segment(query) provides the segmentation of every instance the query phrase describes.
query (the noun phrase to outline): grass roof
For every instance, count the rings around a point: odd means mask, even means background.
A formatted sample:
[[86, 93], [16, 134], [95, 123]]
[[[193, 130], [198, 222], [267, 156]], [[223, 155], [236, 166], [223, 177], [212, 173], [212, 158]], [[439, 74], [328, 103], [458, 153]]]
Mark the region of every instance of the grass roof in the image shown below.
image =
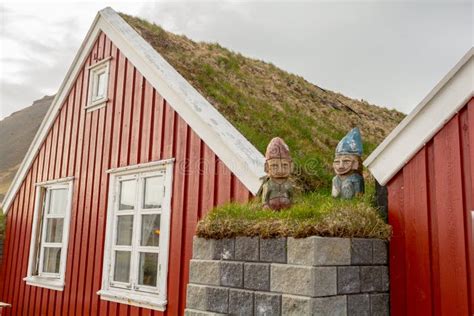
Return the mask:
[[298, 187], [305, 191], [329, 188], [333, 174], [332, 163], [335, 148], [339, 140], [353, 127], [358, 126], [362, 132], [366, 154], [370, 153], [404, 117], [402, 113], [373, 105], [366, 102], [351, 99], [341, 94], [324, 89], [309, 82], [303, 78], [280, 69], [270, 63], [245, 57], [213, 43], [195, 42], [184, 36], [173, 34], [156, 25], [139, 18], [121, 14], [123, 18], [242, 133], [260, 152], [264, 153], [269, 140], [276, 136], [282, 137], [289, 146], [296, 166], [294, 178]]

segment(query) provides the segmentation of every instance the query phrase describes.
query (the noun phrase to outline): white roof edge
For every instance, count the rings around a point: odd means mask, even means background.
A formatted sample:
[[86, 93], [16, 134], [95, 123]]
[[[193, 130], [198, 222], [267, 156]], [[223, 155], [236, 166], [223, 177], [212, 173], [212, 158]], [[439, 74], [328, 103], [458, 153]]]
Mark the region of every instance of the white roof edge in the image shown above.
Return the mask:
[[395, 174], [439, 131], [474, 95], [474, 47], [471, 47], [467, 52], [415, 108], [385, 139], [367, 158], [364, 163], [381, 185], [386, 185]]
[[7, 212], [40, 147], [55, 119], [99, 33], [103, 31], [140, 72], [159, 92], [170, 105], [236, 176], [254, 195], [258, 190], [261, 184], [260, 178], [264, 175], [264, 157], [252, 144], [189, 83], [145, 40], [111, 8], [107, 7], [98, 13], [79, 50], [35, 137], [29, 149], [2, 202], [3, 212]]

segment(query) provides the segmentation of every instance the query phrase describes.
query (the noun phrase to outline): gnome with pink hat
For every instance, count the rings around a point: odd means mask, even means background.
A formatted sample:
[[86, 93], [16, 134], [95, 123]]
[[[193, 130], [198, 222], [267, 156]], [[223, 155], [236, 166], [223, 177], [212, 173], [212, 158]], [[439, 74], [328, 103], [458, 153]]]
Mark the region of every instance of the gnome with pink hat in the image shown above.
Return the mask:
[[268, 175], [267, 179], [262, 186], [262, 202], [265, 208], [269, 208], [273, 210], [279, 210], [289, 208], [292, 204], [293, 190], [293, 186], [289, 179], [290, 174], [292, 170], [293, 163], [289, 153], [289, 149], [286, 143], [279, 137], [275, 137], [270, 142], [267, 148], [265, 156], [266, 160], [265, 165], [265, 171]]

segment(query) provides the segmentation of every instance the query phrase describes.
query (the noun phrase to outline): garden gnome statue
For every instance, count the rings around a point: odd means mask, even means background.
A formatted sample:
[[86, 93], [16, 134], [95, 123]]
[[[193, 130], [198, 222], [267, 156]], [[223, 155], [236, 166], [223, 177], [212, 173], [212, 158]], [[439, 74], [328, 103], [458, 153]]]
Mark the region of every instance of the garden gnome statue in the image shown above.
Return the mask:
[[336, 175], [333, 179], [332, 184], [332, 193], [333, 197], [339, 197], [345, 199], [351, 199], [357, 195], [363, 194], [365, 189], [364, 180], [362, 173], [362, 167], [361, 158], [363, 150], [362, 141], [359, 129], [354, 127], [338, 144], [336, 148], [335, 158], [333, 164]]
[[275, 137], [270, 142], [267, 148], [265, 156], [266, 160], [265, 165], [265, 171], [268, 176], [262, 187], [262, 201], [265, 208], [269, 208], [273, 210], [279, 210], [289, 208], [292, 204], [293, 190], [293, 186], [289, 179], [293, 164], [289, 153], [289, 149], [286, 143], [279, 137]]

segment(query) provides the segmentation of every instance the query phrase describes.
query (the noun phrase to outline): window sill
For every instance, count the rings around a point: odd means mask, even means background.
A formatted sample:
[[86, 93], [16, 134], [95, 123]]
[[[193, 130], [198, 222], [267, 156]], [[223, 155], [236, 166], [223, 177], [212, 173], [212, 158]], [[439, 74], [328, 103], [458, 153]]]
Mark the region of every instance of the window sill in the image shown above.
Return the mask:
[[156, 295], [148, 295], [144, 293], [125, 293], [119, 290], [101, 290], [96, 293], [101, 296], [101, 300], [103, 300], [146, 308], [155, 310], [160, 311], [165, 311], [166, 309], [167, 301], [163, 299]]
[[58, 279], [48, 278], [36, 276], [29, 276], [31, 277], [26, 277], [23, 279], [28, 285], [33, 286], [41, 287], [54, 290], [63, 291], [64, 287], [64, 283], [62, 280]]
[[108, 98], [105, 99], [96, 101], [89, 105], [85, 107], [86, 112], [89, 112], [97, 110], [106, 106], [106, 105], [109, 100]]

